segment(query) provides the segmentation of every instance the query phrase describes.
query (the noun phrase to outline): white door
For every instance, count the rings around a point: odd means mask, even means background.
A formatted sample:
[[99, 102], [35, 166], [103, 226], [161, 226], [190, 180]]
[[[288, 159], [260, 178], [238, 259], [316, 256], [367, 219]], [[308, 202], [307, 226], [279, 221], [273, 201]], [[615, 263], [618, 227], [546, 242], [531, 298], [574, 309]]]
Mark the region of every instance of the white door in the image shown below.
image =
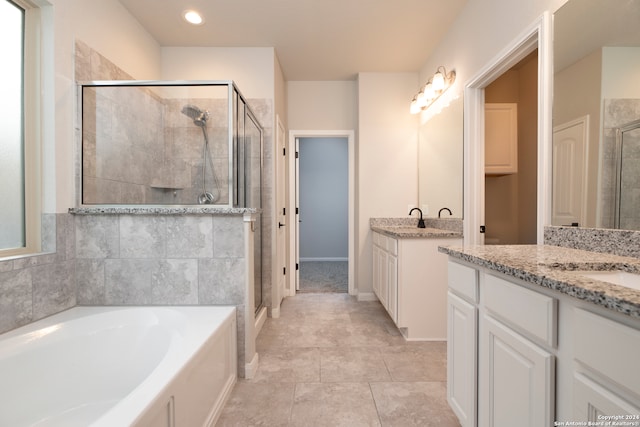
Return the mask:
[[285, 132], [284, 127], [278, 115], [277, 118], [277, 132], [276, 137], [278, 150], [276, 163], [277, 177], [276, 205], [278, 226], [276, 233], [276, 251], [277, 281], [277, 290], [276, 297], [278, 302], [277, 307], [283, 296], [288, 294], [286, 289], [287, 279], [286, 281], [287, 274], [286, 267], [287, 263], [286, 244], [287, 225], [286, 198], [286, 170], [287, 166], [286, 143]]
[[552, 204], [552, 225], [583, 225], [585, 220], [586, 206], [586, 187], [587, 165], [586, 167], [589, 116], [585, 116], [554, 128], [553, 137]]

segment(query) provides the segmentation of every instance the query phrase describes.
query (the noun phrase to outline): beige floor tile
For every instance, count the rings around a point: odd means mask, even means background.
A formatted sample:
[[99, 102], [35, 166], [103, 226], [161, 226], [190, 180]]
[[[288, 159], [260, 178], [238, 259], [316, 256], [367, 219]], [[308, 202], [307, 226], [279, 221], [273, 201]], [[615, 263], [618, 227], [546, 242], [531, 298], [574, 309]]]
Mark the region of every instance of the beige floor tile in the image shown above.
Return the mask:
[[408, 427], [412, 426], [421, 427], [455, 427], [459, 426], [457, 419], [449, 407], [446, 400], [446, 384], [438, 382], [396, 382], [394, 383], [372, 383], [371, 388], [380, 418], [382, 427]]
[[379, 302], [359, 302], [347, 294], [303, 294], [283, 300], [280, 319], [267, 318], [255, 344], [261, 360], [255, 379], [239, 381], [222, 413], [218, 426], [310, 426], [314, 427], [355, 426], [457, 426], [457, 421], [446, 403], [445, 392], [446, 370], [446, 342], [406, 342], [382, 306]]
[[423, 343], [398, 346], [381, 347], [380, 351], [384, 361], [393, 381], [446, 381], [446, 343], [440, 342], [435, 342], [431, 343]]
[[250, 382], [320, 382], [320, 353], [318, 348], [280, 348], [266, 351], [259, 354], [259, 367], [255, 378]]
[[267, 426], [272, 427], [289, 425], [289, 420], [293, 403], [295, 384], [269, 383], [254, 384], [243, 381], [239, 381], [234, 388], [230, 397], [222, 412], [221, 416], [216, 425], [220, 427], [232, 427]]
[[321, 382], [325, 383], [334, 382], [356, 382], [387, 381], [391, 380], [391, 378], [380, 353], [377, 348], [345, 347], [347, 348], [328, 348], [320, 349]]
[[325, 426], [338, 427], [381, 426], [369, 385], [365, 383], [317, 383], [313, 384], [307, 383], [296, 384], [294, 402], [290, 425], [298, 427], [306, 426], [313, 427]]

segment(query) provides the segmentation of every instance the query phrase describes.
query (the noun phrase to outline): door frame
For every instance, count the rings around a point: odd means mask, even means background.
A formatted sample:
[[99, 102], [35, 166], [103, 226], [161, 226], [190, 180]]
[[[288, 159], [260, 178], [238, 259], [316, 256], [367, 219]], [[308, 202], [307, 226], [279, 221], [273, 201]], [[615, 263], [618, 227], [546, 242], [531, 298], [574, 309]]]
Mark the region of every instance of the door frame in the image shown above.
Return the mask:
[[[332, 138], [346, 138], [348, 147], [348, 291], [349, 295], [355, 295], [355, 285], [354, 280], [355, 268], [354, 264], [355, 256], [355, 132], [351, 130], [290, 130], [287, 148], [288, 152], [292, 154], [296, 153], [296, 139], [301, 138], [327, 137]], [[296, 268], [299, 239], [297, 232], [298, 215], [296, 213], [296, 169], [297, 155], [288, 155], [289, 167], [287, 190], [287, 209], [293, 214], [287, 224], [289, 237], [288, 268], [290, 272], [297, 272]], [[296, 283], [298, 274], [289, 274], [287, 280], [287, 295], [293, 297], [296, 293]]]
[[463, 228], [464, 244], [484, 244], [484, 235], [480, 231], [480, 226], [484, 225], [485, 218], [484, 157], [484, 118], [485, 88], [503, 74], [537, 48], [538, 52], [538, 120], [537, 127], [538, 137], [537, 206], [537, 243], [542, 244], [544, 240], [544, 226], [551, 222], [552, 110], [553, 75], [552, 60], [553, 55], [551, 14], [547, 11], [517, 37], [465, 84], [464, 93], [464, 162], [468, 168], [464, 178], [464, 223]]

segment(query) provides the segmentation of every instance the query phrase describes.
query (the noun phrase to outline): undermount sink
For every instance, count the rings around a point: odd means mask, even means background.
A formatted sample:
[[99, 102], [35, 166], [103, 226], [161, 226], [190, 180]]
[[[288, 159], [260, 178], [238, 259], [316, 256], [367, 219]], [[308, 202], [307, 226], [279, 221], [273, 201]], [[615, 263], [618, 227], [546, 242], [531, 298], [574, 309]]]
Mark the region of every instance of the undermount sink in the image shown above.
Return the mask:
[[606, 282], [640, 291], [640, 274], [631, 273], [619, 270], [613, 270], [611, 271], [578, 271], [574, 272], [581, 276], [600, 281]]

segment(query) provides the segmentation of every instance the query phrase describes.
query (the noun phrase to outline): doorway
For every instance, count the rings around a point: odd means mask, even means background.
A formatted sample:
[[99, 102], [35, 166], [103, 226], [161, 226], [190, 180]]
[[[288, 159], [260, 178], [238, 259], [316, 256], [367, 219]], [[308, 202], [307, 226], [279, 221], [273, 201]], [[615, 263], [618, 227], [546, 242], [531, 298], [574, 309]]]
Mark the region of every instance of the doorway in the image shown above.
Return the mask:
[[464, 97], [465, 101], [464, 126], [464, 161], [467, 166], [464, 181], [464, 244], [485, 244], [485, 89], [501, 76], [536, 50], [538, 54], [537, 64], [536, 101], [537, 120], [535, 124], [536, 138], [536, 174], [535, 205], [529, 209], [535, 211], [536, 218], [535, 243], [542, 244], [544, 240], [544, 226], [551, 223], [551, 127], [552, 81], [553, 75], [552, 66], [551, 14], [546, 12], [490, 62], [465, 86]]
[[536, 244], [537, 142], [537, 85], [538, 53], [537, 49], [500, 76], [485, 88], [485, 244]]
[[299, 273], [298, 292], [348, 292], [348, 140], [344, 137], [305, 137], [298, 139], [298, 198], [299, 216], [298, 220], [299, 230]]
[[[289, 232], [289, 265], [294, 274], [289, 275], [286, 294], [291, 297], [299, 291], [313, 292], [313, 286], [320, 292], [347, 292], [351, 295], [355, 294], [354, 278], [355, 216], [355, 144], [353, 131], [301, 131], [291, 130], [289, 134], [289, 151], [296, 154], [289, 159], [288, 209], [295, 214]], [[316, 285], [305, 287], [301, 280], [307, 280], [311, 276], [318, 281]], [[341, 283], [339, 289], [336, 284], [338, 276]], [[346, 269], [346, 285], [344, 282]]]

